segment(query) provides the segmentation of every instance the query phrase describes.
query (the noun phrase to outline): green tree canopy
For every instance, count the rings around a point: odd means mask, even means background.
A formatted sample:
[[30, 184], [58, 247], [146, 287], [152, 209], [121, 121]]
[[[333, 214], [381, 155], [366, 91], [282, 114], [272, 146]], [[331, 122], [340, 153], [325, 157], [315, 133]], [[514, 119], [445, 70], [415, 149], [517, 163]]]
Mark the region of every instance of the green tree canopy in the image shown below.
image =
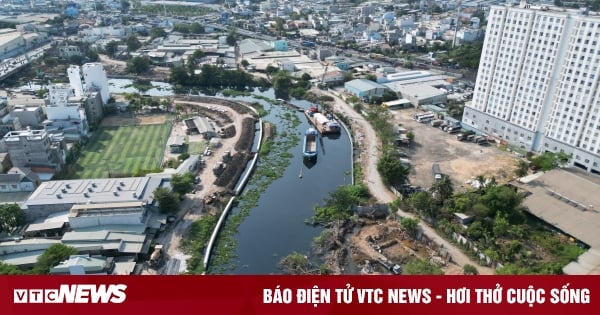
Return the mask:
[[383, 181], [388, 185], [395, 185], [404, 183], [409, 173], [409, 168], [404, 166], [395, 156], [390, 153], [386, 153], [381, 157], [377, 163], [377, 170], [381, 176]]
[[140, 56], [136, 56], [131, 59], [127, 62], [127, 72], [133, 73], [136, 74], [140, 74], [145, 72], [149, 70], [150, 66], [150, 62], [148, 58]]
[[193, 190], [194, 186], [193, 182], [194, 174], [190, 172], [183, 174], [173, 174], [170, 181], [172, 190], [180, 195], [183, 195]]
[[415, 218], [410, 218], [406, 217], [408, 218], [403, 218], [400, 222], [401, 226], [412, 236], [416, 236], [418, 229], [419, 220]]
[[105, 50], [108, 55], [112, 57], [116, 54], [118, 48], [119, 42], [117, 41], [109, 41], [105, 46]]
[[158, 187], [154, 192], [154, 197], [158, 203], [159, 210], [163, 213], [172, 213], [177, 211], [179, 206], [179, 196], [177, 193], [169, 191], [169, 189], [164, 187]]
[[1, 261], [0, 262], [0, 275], [21, 275], [25, 273], [15, 265], [7, 264]]
[[139, 49], [142, 45], [141, 43], [135, 35], [130, 35], [126, 40], [125, 42], [127, 46], [127, 48], [129, 52], [133, 52]]
[[193, 34], [201, 34], [205, 32], [204, 26], [196, 22], [194, 22], [190, 24], [189, 28], [189, 32]]
[[25, 214], [21, 208], [16, 204], [7, 204], [3, 205], [0, 205], [0, 232], [10, 232], [17, 227], [23, 225], [25, 222]]
[[79, 252], [73, 247], [69, 246], [59, 243], [60, 244], [55, 244], [47, 248], [42, 255], [39, 256], [33, 270], [34, 274], [48, 274], [51, 268], [55, 266], [61, 262], [67, 260], [71, 255], [75, 255]]
[[291, 89], [293, 85], [291, 77], [288, 72], [284, 71], [278, 71], [273, 78], [273, 86], [275, 93], [276, 98], [289, 99], [290, 88]]
[[166, 32], [163, 28], [157, 27], [152, 27], [150, 31], [150, 35], [152, 39], [158, 38], [161, 37], [166, 37], [167, 33]]

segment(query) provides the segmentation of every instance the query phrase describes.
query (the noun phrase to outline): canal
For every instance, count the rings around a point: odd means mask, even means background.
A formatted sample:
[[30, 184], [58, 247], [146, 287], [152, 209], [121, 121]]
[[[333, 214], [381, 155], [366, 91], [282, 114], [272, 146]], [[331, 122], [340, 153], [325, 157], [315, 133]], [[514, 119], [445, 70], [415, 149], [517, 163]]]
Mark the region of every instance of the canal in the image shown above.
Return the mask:
[[[270, 183], [261, 194], [256, 205], [241, 222], [234, 237], [236, 244], [229, 267], [216, 272], [240, 274], [264, 274], [281, 273], [276, 264], [284, 257], [296, 251], [309, 256], [313, 238], [321, 233], [322, 228], [306, 225], [305, 220], [313, 217], [315, 205], [321, 205], [327, 195], [341, 185], [351, 183], [350, 171], [351, 166], [349, 138], [345, 131], [334, 137], [320, 137], [316, 163], [305, 163], [302, 154], [303, 133], [310, 125], [302, 112], [292, 111], [280, 105], [274, 105], [259, 99], [244, 97], [236, 99], [261, 102], [269, 114], [262, 119], [275, 124], [277, 132], [275, 140], [284, 132], [295, 132], [298, 140], [286, 151], [292, 156], [289, 160], [289, 165], [282, 170], [282, 176]], [[297, 126], [291, 127], [288, 119], [281, 118], [290, 115], [296, 115], [300, 122]], [[273, 92], [270, 90], [263, 93], [256, 93], [274, 100]], [[292, 103], [307, 108], [310, 104], [304, 101], [292, 101]], [[247, 190], [255, 188], [251, 177]], [[239, 213], [240, 209], [233, 209], [232, 214]]]

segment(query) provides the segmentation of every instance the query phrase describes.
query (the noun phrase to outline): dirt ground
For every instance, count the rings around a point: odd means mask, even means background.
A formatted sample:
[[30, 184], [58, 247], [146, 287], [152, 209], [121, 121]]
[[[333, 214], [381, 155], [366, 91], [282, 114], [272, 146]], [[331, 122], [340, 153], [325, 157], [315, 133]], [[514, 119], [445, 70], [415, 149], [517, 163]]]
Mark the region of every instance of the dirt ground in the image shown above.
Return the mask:
[[100, 125], [101, 127], [120, 126], [143, 125], [161, 124], [165, 123], [167, 119], [166, 115], [135, 115], [128, 113], [123, 114], [117, 114], [119, 115], [105, 117], [102, 121]]
[[416, 240], [405, 233], [397, 220], [389, 219], [388, 220], [363, 226], [355, 233], [351, 235], [349, 240], [351, 245], [351, 258], [356, 266], [360, 269], [360, 274], [390, 274], [391, 272], [383, 267], [377, 260], [389, 261], [393, 264], [403, 265], [412, 257], [417, 257], [421, 259], [427, 259], [433, 262], [438, 262], [445, 274], [463, 274], [463, 270], [460, 266], [447, 262], [439, 256], [435, 248], [432, 248], [423, 243]]
[[411, 184], [426, 188], [430, 187], [433, 182], [432, 164], [438, 163], [443, 174], [450, 176], [457, 190], [468, 187], [467, 182], [480, 175], [488, 177], [495, 176], [499, 183], [510, 180], [514, 175], [514, 170], [516, 166], [516, 157], [492, 144], [483, 146], [470, 142], [458, 141], [455, 134], [448, 134], [438, 128], [434, 128], [430, 124], [417, 122], [412, 119], [417, 110], [413, 109], [406, 109], [391, 112], [396, 124], [400, 124], [405, 128], [413, 132], [415, 136], [414, 143], [409, 147], [404, 147], [400, 149], [409, 154], [407, 158], [411, 160], [411, 173], [409, 177]]

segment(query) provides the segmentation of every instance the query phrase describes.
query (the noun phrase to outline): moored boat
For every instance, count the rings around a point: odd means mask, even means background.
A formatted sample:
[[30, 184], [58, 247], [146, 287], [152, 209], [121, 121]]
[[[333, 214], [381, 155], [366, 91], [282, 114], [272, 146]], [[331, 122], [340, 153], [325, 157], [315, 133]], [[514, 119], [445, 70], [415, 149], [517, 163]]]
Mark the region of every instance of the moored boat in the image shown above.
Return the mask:
[[335, 134], [341, 132], [341, 127], [340, 125], [331, 114], [327, 113], [321, 113], [317, 107], [311, 107], [305, 111], [305, 114], [309, 120], [317, 129], [321, 134]]
[[308, 128], [305, 132], [304, 142], [303, 149], [303, 154], [305, 158], [315, 158], [317, 155], [318, 133], [316, 129], [312, 128]]

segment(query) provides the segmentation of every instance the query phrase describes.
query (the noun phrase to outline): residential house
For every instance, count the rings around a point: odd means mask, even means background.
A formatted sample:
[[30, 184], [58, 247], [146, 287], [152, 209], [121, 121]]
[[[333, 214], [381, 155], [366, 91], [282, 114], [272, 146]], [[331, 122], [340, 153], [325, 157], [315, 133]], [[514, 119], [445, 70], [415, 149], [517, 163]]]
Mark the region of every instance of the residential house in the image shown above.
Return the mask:
[[60, 172], [66, 161], [66, 147], [63, 139], [59, 137], [53, 137], [44, 130], [28, 130], [14, 131], [10, 132], [4, 136], [3, 140], [11, 159], [13, 165], [20, 167], [44, 167], [53, 169], [56, 172]]
[[37, 105], [33, 106], [18, 106], [14, 106], [10, 112], [10, 115], [13, 120], [17, 120], [20, 126], [25, 127], [29, 127], [32, 129], [41, 129], [43, 126], [43, 122], [45, 119], [45, 115], [42, 106]]
[[5, 174], [0, 174], [0, 192], [31, 192], [35, 190], [40, 183], [40, 180], [37, 174], [31, 171], [31, 169], [22, 167], [13, 167]]

